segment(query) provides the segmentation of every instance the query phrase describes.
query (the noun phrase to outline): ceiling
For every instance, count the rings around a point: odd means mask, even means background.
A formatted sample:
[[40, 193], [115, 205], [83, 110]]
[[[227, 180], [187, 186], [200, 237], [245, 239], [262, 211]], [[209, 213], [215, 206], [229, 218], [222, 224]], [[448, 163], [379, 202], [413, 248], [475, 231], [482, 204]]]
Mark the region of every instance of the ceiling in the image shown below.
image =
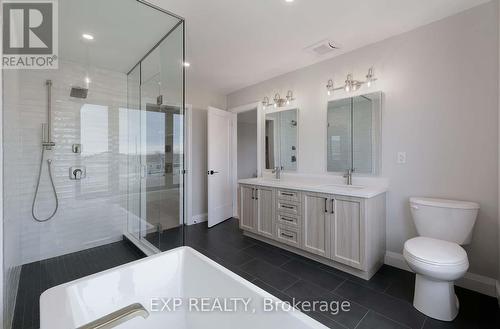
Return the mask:
[[[164, 36], [178, 23], [178, 19], [133, 0], [65, 0], [59, 2], [59, 54], [62, 59], [84, 64], [126, 73]], [[94, 40], [88, 42], [81, 37], [84, 32], [94, 36]]]
[[[185, 18], [187, 26], [187, 58], [191, 65], [188, 74], [188, 83], [209, 88], [214, 92], [224, 95], [239, 89], [355, 49], [413, 29], [489, 1], [485, 0], [348, 0], [295, 0], [291, 3], [280, 0], [148, 0]], [[332, 54], [320, 56], [307, 52], [305, 48], [325, 39], [332, 39], [340, 45], [341, 49]]]

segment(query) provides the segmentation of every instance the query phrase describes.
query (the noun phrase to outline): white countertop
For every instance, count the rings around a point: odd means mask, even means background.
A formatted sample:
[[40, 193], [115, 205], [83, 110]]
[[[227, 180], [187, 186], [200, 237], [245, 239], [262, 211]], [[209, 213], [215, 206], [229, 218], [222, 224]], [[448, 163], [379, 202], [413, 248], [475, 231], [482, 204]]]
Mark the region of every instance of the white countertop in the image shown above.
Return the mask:
[[328, 181], [329, 180], [307, 179], [291, 179], [283, 178], [279, 180], [269, 177], [256, 178], [242, 179], [238, 180], [238, 184], [246, 184], [263, 186], [288, 189], [314, 192], [364, 198], [371, 198], [386, 192], [389, 188], [385, 185], [353, 185], [349, 186], [341, 183]]

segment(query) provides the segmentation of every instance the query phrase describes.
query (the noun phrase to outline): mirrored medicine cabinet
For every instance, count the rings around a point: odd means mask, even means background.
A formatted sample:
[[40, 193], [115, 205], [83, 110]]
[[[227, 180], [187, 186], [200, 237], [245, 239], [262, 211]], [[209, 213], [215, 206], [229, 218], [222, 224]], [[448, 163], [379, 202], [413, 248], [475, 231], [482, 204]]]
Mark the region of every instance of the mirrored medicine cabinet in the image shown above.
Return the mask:
[[286, 171], [293, 171], [297, 170], [298, 142], [298, 109], [291, 109], [287, 110], [275, 111], [265, 115], [265, 137], [264, 141], [265, 163], [265, 169], [274, 169], [280, 167]]
[[328, 102], [327, 113], [327, 172], [344, 172], [350, 169], [355, 173], [361, 174], [376, 175], [380, 169], [380, 148], [382, 92], [376, 92], [342, 99], [333, 100]]

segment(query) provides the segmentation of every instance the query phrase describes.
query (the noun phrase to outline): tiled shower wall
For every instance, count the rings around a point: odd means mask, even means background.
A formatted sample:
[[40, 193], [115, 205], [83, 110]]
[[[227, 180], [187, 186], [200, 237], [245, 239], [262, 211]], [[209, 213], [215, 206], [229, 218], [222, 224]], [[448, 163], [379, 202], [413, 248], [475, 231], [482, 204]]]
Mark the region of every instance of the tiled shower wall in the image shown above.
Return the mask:
[[[119, 240], [126, 225], [127, 159], [126, 116], [127, 94], [127, 79], [125, 74], [99, 69], [89, 69], [83, 66], [63, 61], [58, 70], [33, 70], [5, 72], [4, 128], [5, 244], [6, 263], [10, 267], [64, 254]], [[47, 104], [47, 93], [45, 83], [47, 79], [53, 80], [52, 97], [52, 138], [56, 145], [52, 151], [46, 151], [46, 157], [53, 160], [52, 165], [55, 185], [59, 198], [59, 208], [54, 218], [44, 223], [35, 222], [30, 214], [41, 155], [41, 124], [46, 122]], [[50, 214], [54, 206], [54, 200], [48, 177], [47, 164], [44, 160], [36, 213], [42, 218]], [[71, 85], [83, 86], [87, 73], [91, 80], [87, 99], [70, 98]], [[69, 168], [78, 165], [86, 166], [87, 177], [80, 181], [69, 180]], [[82, 143], [83, 153], [72, 153], [73, 143]]]

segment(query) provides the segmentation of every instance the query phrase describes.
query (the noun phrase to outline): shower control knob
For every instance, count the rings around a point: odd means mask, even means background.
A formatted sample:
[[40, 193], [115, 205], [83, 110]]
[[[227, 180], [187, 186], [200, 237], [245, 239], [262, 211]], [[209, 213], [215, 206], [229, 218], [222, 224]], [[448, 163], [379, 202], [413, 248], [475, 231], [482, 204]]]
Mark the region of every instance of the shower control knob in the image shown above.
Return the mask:
[[72, 180], [80, 180], [86, 177], [86, 168], [83, 166], [79, 166], [77, 167], [71, 167], [69, 170], [69, 178]]

